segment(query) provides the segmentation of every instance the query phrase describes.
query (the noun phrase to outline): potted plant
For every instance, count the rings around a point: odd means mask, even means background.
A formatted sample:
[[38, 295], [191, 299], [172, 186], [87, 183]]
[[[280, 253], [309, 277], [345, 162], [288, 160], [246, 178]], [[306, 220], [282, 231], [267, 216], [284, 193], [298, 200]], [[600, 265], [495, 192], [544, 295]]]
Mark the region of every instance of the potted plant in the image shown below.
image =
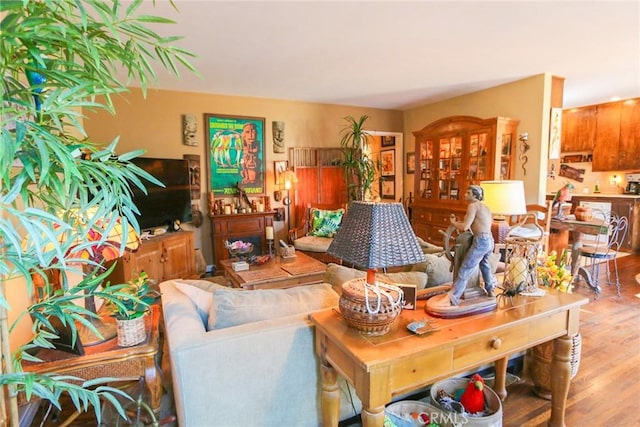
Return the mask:
[[[553, 250], [546, 257], [542, 259], [537, 268], [539, 283], [544, 287], [554, 289], [560, 292], [572, 293], [572, 280], [573, 276], [569, 270], [568, 252], [563, 250], [559, 260], [557, 260], [557, 253]], [[529, 370], [529, 374], [534, 384], [533, 390], [536, 395], [547, 400], [551, 399], [551, 364], [553, 357], [553, 341], [549, 341], [534, 347], [529, 352], [530, 357]], [[577, 373], [579, 368], [581, 353], [581, 337], [579, 333], [572, 337], [572, 344], [570, 360], [571, 370], [570, 377], [573, 378]]]
[[364, 115], [357, 119], [351, 116], [343, 117], [347, 123], [341, 131], [341, 138], [340, 143], [343, 149], [344, 158], [342, 164], [347, 185], [347, 198], [348, 202], [355, 201], [364, 201], [370, 196], [373, 183], [376, 177], [376, 169], [375, 164], [369, 156], [367, 150], [370, 141], [371, 135], [364, 130], [364, 124], [371, 117]]
[[145, 323], [144, 315], [149, 311], [151, 304], [159, 297], [159, 292], [151, 288], [151, 282], [145, 272], [143, 272], [125, 284], [108, 286], [104, 291], [110, 294], [107, 305], [111, 315], [116, 318], [118, 346], [127, 347], [135, 345], [141, 342], [146, 338]]
[[[117, 139], [110, 144], [95, 143], [87, 136], [82, 125], [83, 110], [104, 109], [115, 114], [110, 96], [128, 92], [127, 83], [117, 78], [117, 70], [122, 69], [145, 89], [154, 76], [153, 64], [158, 62], [171, 73], [178, 74], [178, 63], [193, 71], [187, 59], [193, 54], [172, 45], [180, 38], [157, 34], [151, 27], [172, 22], [166, 18], [142, 15], [138, 9], [142, 2], [133, 2], [125, 7], [120, 2], [51, 0], [1, 2], [0, 70], [2, 75], [2, 124], [0, 129], [0, 352], [4, 368], [0, 373], [0, 406], [9, 410], [0, 412], [0, 425], [17, 426], [19, 421], [17, 399], [18, 392], [46, 399], [60, 409], [59, 399], [63, 392], [68, 393], [77, 410], [84, 411], [93, 406], [100, 423], [100, 396], [108, 397], [122, 414], [111, 389], [103, 386], [93, 388], [97, 381], [78, 387], [78, 383], [63, 375], [22, 372], [21, 360], [35, 360], [28, 350], [37, 347], [52, 347], [51, 340], [58, 337], [47, 326], [49, 316], [56, 316], [76, 333], [75, 322], [88, 323], [84, 317], [96, 315], [73, 302], [95, 294], [105, 275], [99, 261], [80, 257], [73, 247], [88, 247], [87, 237], [101, 220], [109, 228], [118, 221], [139, 231], [131, 187], [136, 186], [144, 190], [143, 180], [157, 181], [129, 161], [144, 152], [116, 153]], [[32, 274], [40, 277], [49, 285], [47, 271], [60, 273], [62, 286], [19, 313], [16, 318], [31, 316], [34, 320], [32, 341], [16, 349], [10, 347], [8, 312], [7, 291], [28, 294], [33, 292]], [[93, 271], [74, 286], [69, 286], [69, 273], [82, 273], [84, 265]], [[105, 236], [91, 242], [92, 246], [109, 244]], [[111, 245], [122, 254], [125, 246]]]

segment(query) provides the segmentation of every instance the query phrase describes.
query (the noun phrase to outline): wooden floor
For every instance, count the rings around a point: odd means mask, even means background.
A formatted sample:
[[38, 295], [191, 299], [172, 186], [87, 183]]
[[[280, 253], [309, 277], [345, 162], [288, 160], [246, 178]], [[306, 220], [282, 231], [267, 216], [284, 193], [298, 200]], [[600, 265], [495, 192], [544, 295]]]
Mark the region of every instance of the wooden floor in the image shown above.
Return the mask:
[[[598, 300], [594, 300], [593, 293], [583, 286], [576, 287], [573, 291], [590, 297], [590, 302], [582, 308], [580, 319], [580, 332], [582, 336], [582, 353], [579, 371], [572, 381], [568, 396], [565, 422], [567, 426], [614, 426], [623, 427], [640, 425], [640, 409], [637, 400], [640, 395], [640, 286], [634, 278], [640, 272], [640, 255], [631, 255], [619, 259], [618, 263], [622, 292], [622, 297], [618, 299], [614, 285], [602, 285], [602, 294]], [[503, 406], [503, 426], [508, 427], [524, 426], [529, 427], [545, 426], [550, 414], [551, 402], [535, 397], [531, 391], [531, 384], [526, 379], [521, 383], [508, 387], [509, 394]]]
[[[582, 285], [573, 290], [591, 298], [589, 302], [581, 311], [580, 331], [582, 336], [582, 353], [579, 371], [572, 381], [568, 397], [566, 415], [566, 425], [576, 427], [599, 426], [612, 426], [621, 427], [640, 426], [640, 409], [636, 402], [640, 393], [640, 286], [634, 278], [640, 272], [640, 255], [629, 255], [618, 260], [622, 287], [622, 297], [618, 298], [614, 286], [602, 285], [603, 292], [598, 300], [594, 300], [592, 292]], [[545, 426], [550, 414], [551, 402], [534, 396], [531, 384], [523, 373], [523, 380], [508, 387], [508, 396], [503, 405], [503, 427], [532, 427]], [[95, 425], [95, 419], [84, 415], [72, 425], [77, 426]], [[359, 420], [352, 420], [340, 426], [359, 426]], [[45, 426], [59, 425], [54, 422]]]

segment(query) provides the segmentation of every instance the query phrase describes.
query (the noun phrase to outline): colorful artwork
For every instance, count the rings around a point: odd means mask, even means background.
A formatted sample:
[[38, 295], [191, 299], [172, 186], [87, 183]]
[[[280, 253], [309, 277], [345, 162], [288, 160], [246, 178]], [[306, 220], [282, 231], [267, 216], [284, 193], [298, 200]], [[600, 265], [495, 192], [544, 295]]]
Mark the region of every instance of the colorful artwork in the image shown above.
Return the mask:
[[205, 114], [205, 124], [209, 146], [208, 155], [210, 187], [216, 197], [234, 196], [239, 186], [248, 196], [265, 194], [265, 173], [264, 130], [265, 118]]

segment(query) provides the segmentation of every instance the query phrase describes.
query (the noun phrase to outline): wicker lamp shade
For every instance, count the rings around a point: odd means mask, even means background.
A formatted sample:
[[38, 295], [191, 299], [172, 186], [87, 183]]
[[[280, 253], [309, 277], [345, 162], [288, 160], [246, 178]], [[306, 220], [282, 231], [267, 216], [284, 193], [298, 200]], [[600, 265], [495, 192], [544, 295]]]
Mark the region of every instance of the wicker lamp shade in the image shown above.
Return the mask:
[[343, 285], [339, 305], [340, 311], [348, 325], [366, 335], [382, 335], [388, 332], [401, 310], [403, 292], [399, 287], [375, 279], [375, 269], [407, 265], [425, 261], [424, 255], [401, 204], [393, 203], [353, 202], [342, 220], [340, 227], [327, 252], [349, 264], [362, 269], [367, 269], [367, 278], [350, 280]]

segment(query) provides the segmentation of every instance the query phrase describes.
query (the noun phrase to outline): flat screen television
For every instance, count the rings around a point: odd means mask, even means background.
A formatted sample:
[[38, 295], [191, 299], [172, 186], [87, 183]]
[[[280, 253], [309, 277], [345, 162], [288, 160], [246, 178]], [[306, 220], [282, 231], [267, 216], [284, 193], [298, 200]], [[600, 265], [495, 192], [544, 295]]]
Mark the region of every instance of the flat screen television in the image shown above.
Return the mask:
[[189, 164], [188, 160], [178, 159], [170, 159], [148, 158], [139, 157], [131, 160], [135, 165], [148, 172], [165, 185], [164, 188], [142, 180], [147, 190], [146, 196], [141, 190], [134, 188], [133, 199], [139, 211], [138, 221], [141, 230], [173, 224], [177, 219], [182, 223], [192, 221]]

